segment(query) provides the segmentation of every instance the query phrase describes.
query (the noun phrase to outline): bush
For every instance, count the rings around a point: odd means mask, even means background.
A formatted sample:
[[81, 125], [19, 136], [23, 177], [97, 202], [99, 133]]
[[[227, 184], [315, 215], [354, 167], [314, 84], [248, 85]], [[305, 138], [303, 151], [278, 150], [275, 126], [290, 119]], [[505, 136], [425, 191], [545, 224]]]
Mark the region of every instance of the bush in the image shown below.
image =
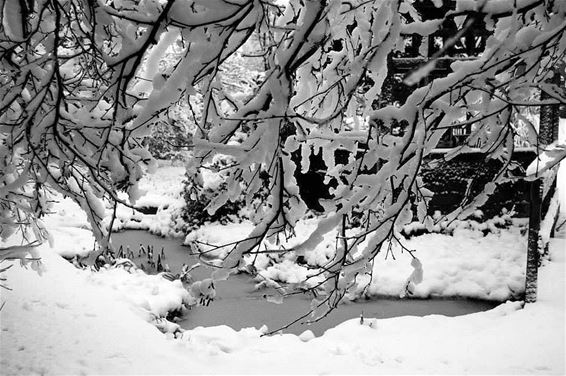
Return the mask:
[[154, 158], [166, 160], [185, 160], [189, 149], [192, 143], [192, 135], [196, 127], [193, 121], [186, 115], [188, 110], [179, 106], [174, 106], [167, 112], [167, 116], [154, 124], [151, 129], [151, 134], [145, 138], [145, 142], [150, 152]]
[[213, 214], [209, 214], [207, 208], [213, 198], [220, 192], [227, 189], [226, 177], [223, 172], [225, 167], [232, 163], [232, 158], [222, 155], [217, 155], [210, 166], [199, 171], [188, 171], [184, 174], [186, 178], [183, 182], [183, 197], [186, 203], [181, 213], [181, 217], [184, 221], [189, 229], [195, 229], [207, 222], [218, 222], [222, 223], [230, 221], [240, 220], [239, 212], [244, 206], [244, 201], [243, 196], [236, 201], [228, 201]]
[[433, 225], [429, 226], [417, 221], [405, 225], [401, 233], [407, 238], [429, 233], [436, 233], [448, 235], [453, 235], [454, 231], [458, 229], [467, 229], [482, 232], [484, 236], [490, 233], [497, 234], [502, 229], [508, 228], [517, 222], [513, 218], [516, 213], [513, 210], [509, 211], [503, 208], [501, 214], [487, 219], [481, 210], [477, 210], [468, 218], [464, 220], [455, 220], [451, 221], [445, 220], [440, 212], [436, 211], [433, 217], [434, 221]]

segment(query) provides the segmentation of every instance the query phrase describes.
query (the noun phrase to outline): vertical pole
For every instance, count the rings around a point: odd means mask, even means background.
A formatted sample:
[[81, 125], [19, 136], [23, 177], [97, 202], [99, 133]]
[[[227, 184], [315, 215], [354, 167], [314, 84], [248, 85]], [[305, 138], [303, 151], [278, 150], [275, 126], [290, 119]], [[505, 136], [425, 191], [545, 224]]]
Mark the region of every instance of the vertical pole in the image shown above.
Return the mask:
[[[525, 289], [525, 303], [532, 303], [536, 301], [537, 295], [538, 266], [540, 261], [540, 227], [542, 214], [543, 190], [542, 178], [540, 177], [530, 183], [530, 199], [529, 220], [528, 243], [526, 272]], [[538, 140], [541, 147], [551, 144], [557, 137], [559, 118], [559, 105], [542, 105], [540, 108], [540, 119]], [[545, 92], [541, 90], [540, 99], [543, 101], [553, 99]], [[549, 81], [554, 84], [559, 84], [559, 77], [556, 71], [553, 76]]]
[[539, 245], [541, 217], [542, 189], [541, 179], [539, 178], [530, 183], [530, 197], [529, 218], [528, 241], [526, 273], [525, 288], [525, 303], [534, 303], [537, 298], [538, 264], [539, 266], [540, 258]]

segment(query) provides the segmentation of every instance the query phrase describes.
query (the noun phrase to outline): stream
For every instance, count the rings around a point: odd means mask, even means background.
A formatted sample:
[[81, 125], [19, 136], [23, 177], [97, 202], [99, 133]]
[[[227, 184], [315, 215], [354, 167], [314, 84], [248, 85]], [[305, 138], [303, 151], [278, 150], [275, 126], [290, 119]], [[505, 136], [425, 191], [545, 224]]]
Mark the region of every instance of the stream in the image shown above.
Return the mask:
[[[295, 295], [285, 298], [282, 304], [269, 303], [264, 297], [266, 290], [254, 291], [255, 282], [246, 274], [231, 275], [228, 280], [215, 282], [217, 296], [209, 305], [193, 307], [178, 323], [183, 329], [191, 329], [201, 326], [227, 325], [236, 330], [248, 327], [260, 328], [264, 324], [271, 330], [278, 329], [308, 312], [310, 308], [311, 297]], [[321, 321], [307, 325], [295, 324], [282, 331], [287, 333], [299, 334], [308, 329], [318, 337], [327, 330], [346, 320], [363, 316], [369, 318], [386, 318], [410, 315], [421, 316], [436, 314], [448, 316], [458, 316], [493, 309], [499, 302], [465, 299], [411, 299], [377, 298], [342, 304]], [[179, 273], [183, 264], [192, 265], [199, 262], [198, 257], [191, 256], [188, 248], [182, 245], [182, 238], [163, 238], [141, 230], [128, 230], [123, 232], [111, 234], [115, 248], [129, 246], [135, 255], [134, 262], [139, 266], [140, 260], [145, 260], [144, 256], [137, 258], [140, 244], [147, 248], [150, 244], [154, 249], [155, 257], [164, 250], [165, 257], [162, 263], [168, 265], [172, 273]], [[212, 269], [202, 266], [191, 271], [194, 280], [209, 278]]]

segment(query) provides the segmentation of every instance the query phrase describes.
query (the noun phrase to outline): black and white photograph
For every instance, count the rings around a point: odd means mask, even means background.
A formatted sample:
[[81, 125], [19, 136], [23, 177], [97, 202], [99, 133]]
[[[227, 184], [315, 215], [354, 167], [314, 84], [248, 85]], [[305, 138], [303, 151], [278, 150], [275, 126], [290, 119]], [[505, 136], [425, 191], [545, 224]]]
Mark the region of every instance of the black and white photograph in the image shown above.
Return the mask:
[[0, 0], [0, 376], [46, 375], [565, 375], [566, 363], [566, 0]]

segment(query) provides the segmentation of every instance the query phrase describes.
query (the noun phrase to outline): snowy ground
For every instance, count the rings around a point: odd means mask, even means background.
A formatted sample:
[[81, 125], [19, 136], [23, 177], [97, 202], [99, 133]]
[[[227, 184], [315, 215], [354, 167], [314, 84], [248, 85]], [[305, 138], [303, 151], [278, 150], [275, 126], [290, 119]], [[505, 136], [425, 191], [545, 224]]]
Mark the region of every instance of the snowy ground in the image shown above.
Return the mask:
[[[316, 338], [306, 334], [299, 337], [288, 334], [260, 338], [261, 331], [251, 328], [237, 332], [225, 326], [186, 331], [179, 340], [163, 334], [147, 323], [146, 310], [140, 308], [137, 302], [125, 299], [124, 292], [111, 282], [76, 269], [47, 249], [41, 250], [45, 270], [42, 276], [33, 271], [15, 267], [8, 271], [7, 276], [13, 291], [3, 291], [1, 299], [6, 302], [1, 314], [0, 368], [3, 374], [72, 374], [257, 373], [369, 373], [373, 374], [426, 373], [513, 373], [563, 374], [565, 370], [564, 359], [564, 265], [564, 239], [552, 239], [551, 260], [540, 271], [540, 293], [538, 302], [520, 310], [520, 303], [509, 303], [487, 312], [452, 318], [443, 316], [411, 317], [377, 320], [366, 318], [362, 326], [358, 319], [346, 322]], [[155, 288], [147, 296], [159, 295], [160, 290]]]

